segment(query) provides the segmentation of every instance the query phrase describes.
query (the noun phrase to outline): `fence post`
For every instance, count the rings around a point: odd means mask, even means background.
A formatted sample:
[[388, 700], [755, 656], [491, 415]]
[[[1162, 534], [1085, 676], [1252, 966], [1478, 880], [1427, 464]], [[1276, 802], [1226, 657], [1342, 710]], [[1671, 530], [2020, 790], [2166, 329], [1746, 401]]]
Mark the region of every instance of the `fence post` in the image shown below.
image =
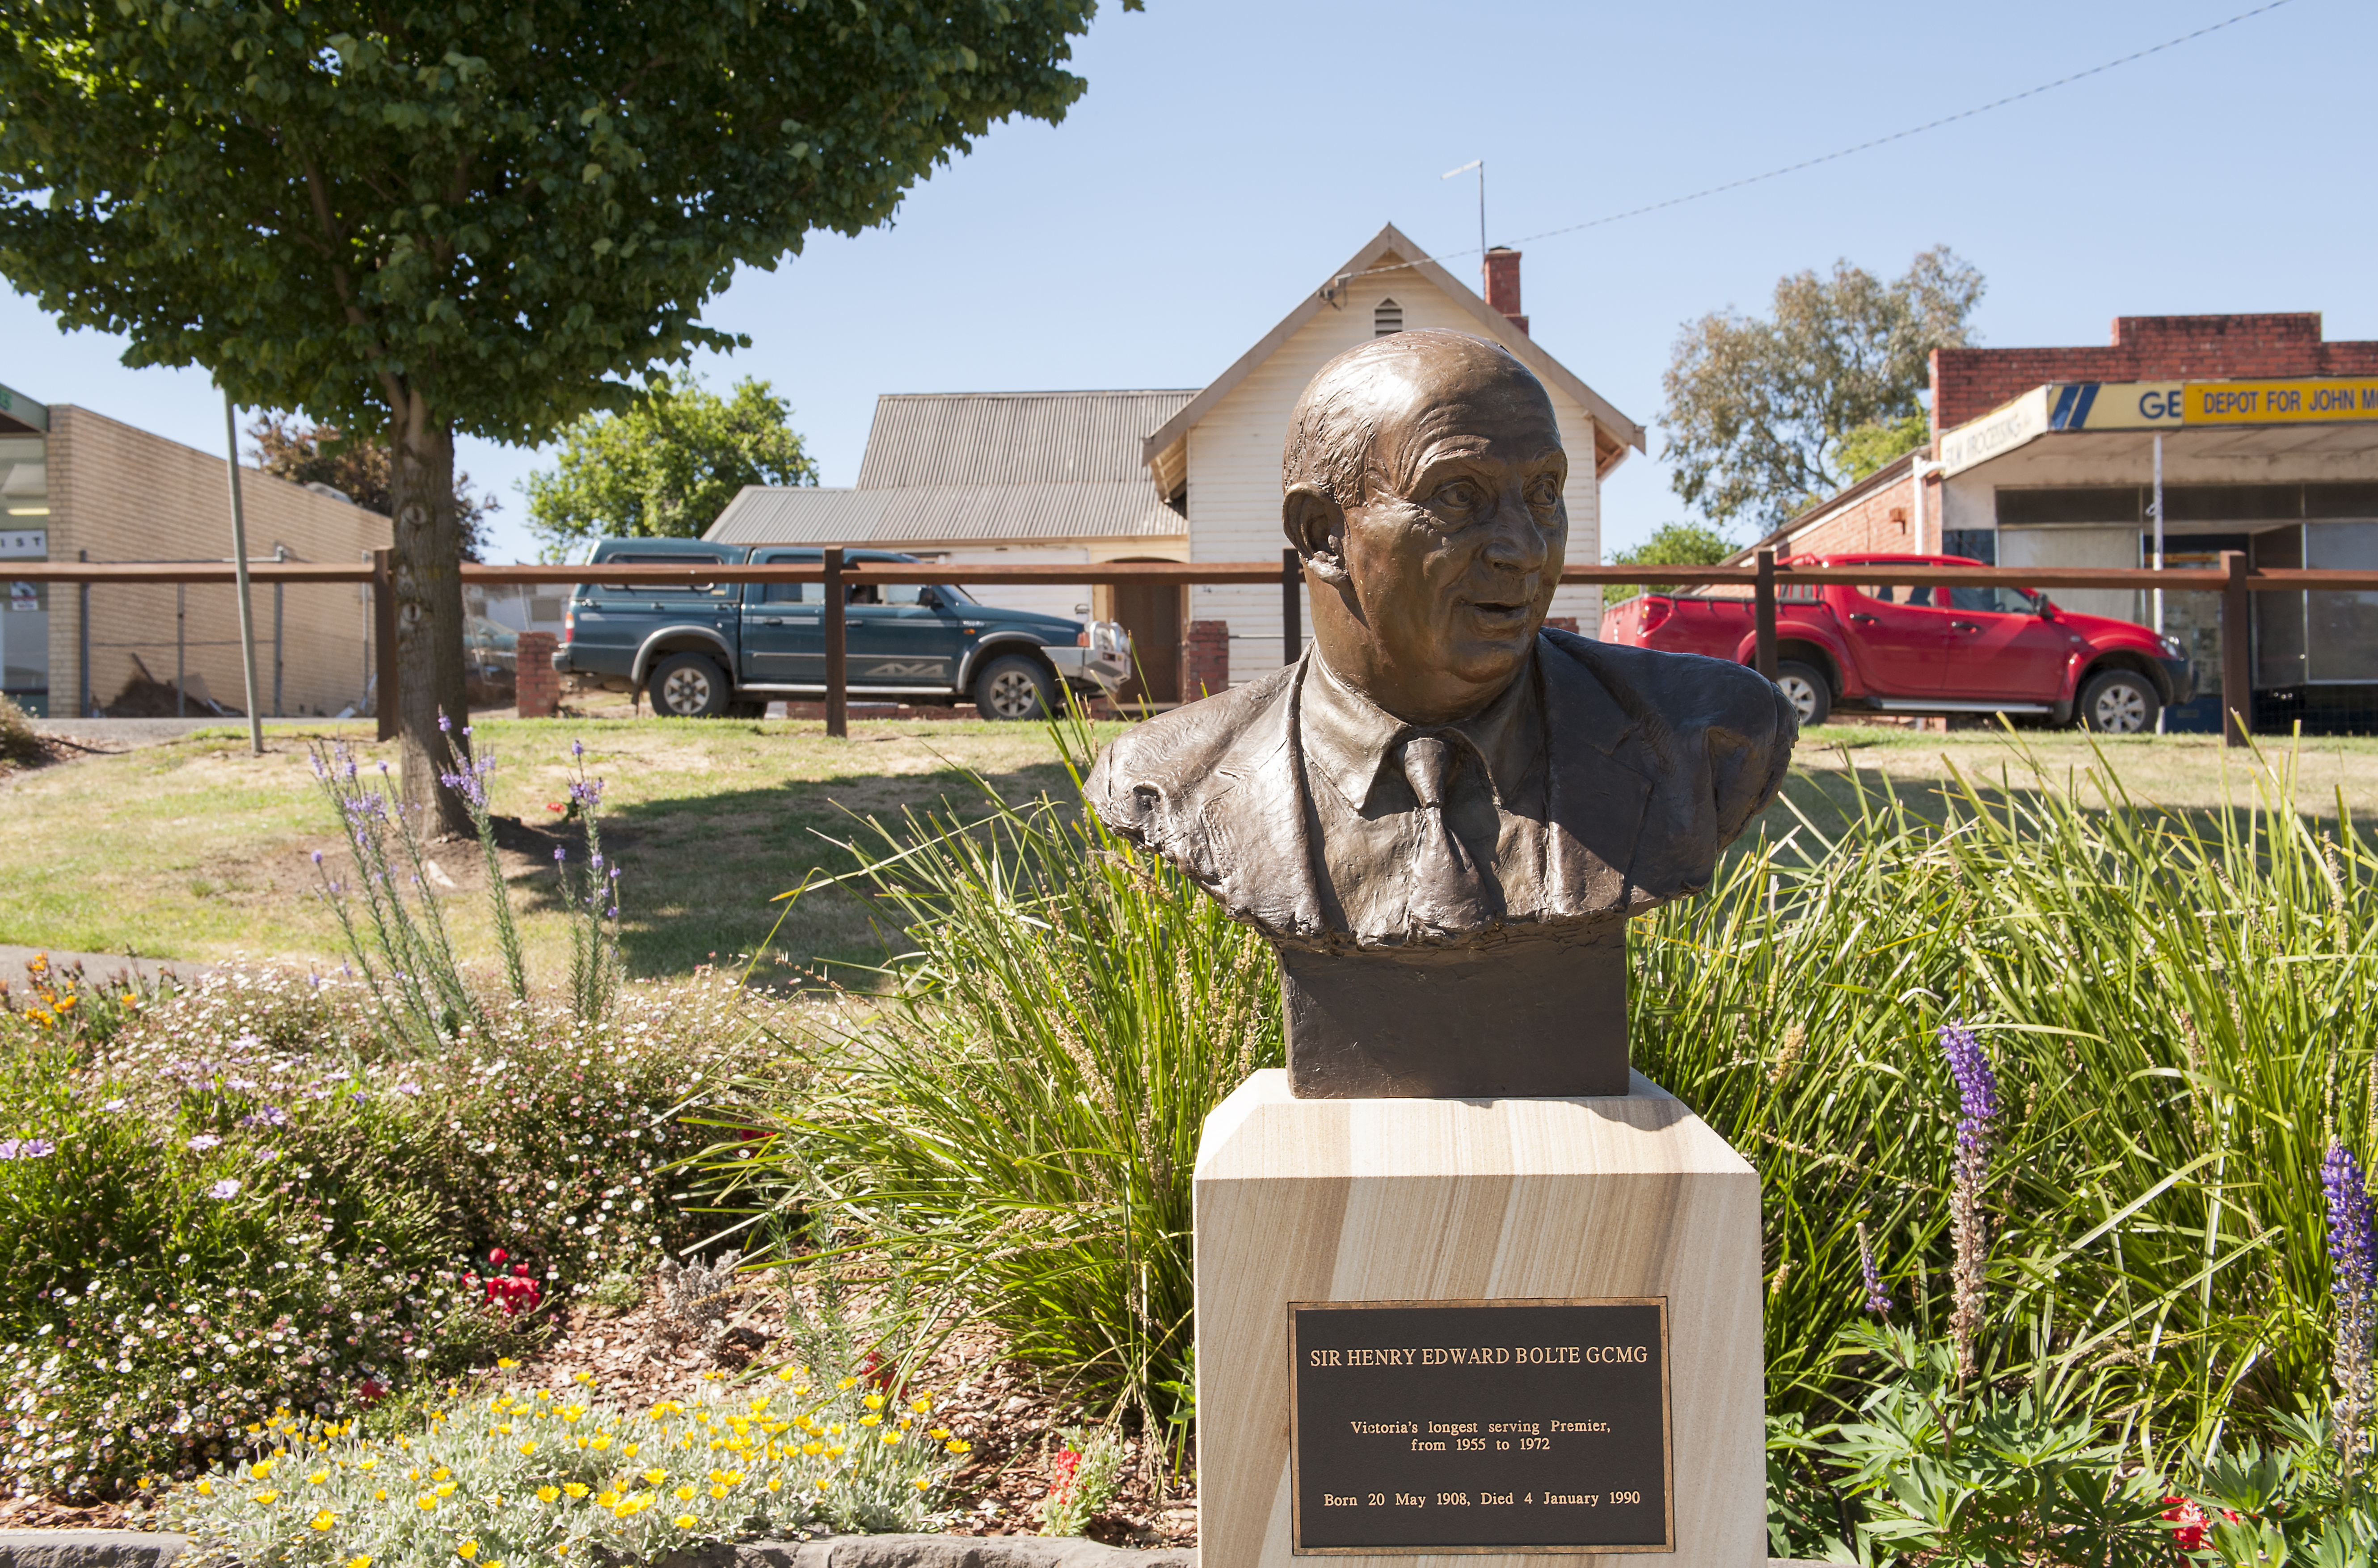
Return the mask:
[[396, 609], [393, 589], [392, 549], [382, 548], [372, 551], [372, 592], [375, 708], [378, 741], [386, 742], [397, 738], [399, 720]]
[[825, 642], [826, 731], [830, 737], [847, 738], [846, 592], [843, 578], [844, 552], [839, 546], [823, 550], [823, 627]]
[[1772, 682], [1778, 677], [1777, 656], [1775, 581], [1775, 557], [1773, 550], [1762, 549], [1758, 552], [1754, 592], [1755, 660], [1759, 673]]
[[1282, 664], [1288, 665], [1295, 664], [1302, 654], [1301, 596], [1302, 578], [1300, 555], [1294, 548], [1282, 551], [1283, 624]]
[[[92, 671], [90, 650], [90, 582], [85, 581], [78, 584], [78, 675], [81, 717], [100, 716], [100, 708], [91, 691]], [[85, 563], [89, 560], [88, 548], [78, 551], [78, 559]]]
[[2222, 648], [2222, 695], [2225, 743], [2233, 747], [2245, 746], [2252, 731], [2251, 635], [2251, 593], [2248, 584], [2248, 560], [2245, 551], [2227, 550], [2221, 552], [2225, 580], [2221, 593], [2219, 626]]

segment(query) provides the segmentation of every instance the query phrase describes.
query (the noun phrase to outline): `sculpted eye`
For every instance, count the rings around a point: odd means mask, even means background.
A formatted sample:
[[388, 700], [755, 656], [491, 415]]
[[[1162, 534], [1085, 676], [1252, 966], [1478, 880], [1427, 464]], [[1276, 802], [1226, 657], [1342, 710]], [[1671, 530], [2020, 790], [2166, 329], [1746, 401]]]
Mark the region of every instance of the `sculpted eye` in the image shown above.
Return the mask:
[[1438, 487], [1431, 498], [1435, 504], [1459, 510], [1470, 510], [1478, 504], [1480, 494], [1478, 486], [1472, 481], [1457, 479]]
[[1560, 499], [1561, 488], [1557, 481], [1546, 476], [1531, 483], [1528, 491], [1529, 499], [1534, 505], [1547, 507], [1555, 504]]

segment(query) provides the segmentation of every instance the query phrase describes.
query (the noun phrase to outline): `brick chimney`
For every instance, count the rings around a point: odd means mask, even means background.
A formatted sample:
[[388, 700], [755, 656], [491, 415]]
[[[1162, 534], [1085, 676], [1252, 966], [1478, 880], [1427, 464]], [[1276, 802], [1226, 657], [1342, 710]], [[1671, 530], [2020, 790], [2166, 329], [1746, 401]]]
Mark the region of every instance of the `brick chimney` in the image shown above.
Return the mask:
[[1529, 318], [1521, 311], [1520, 273], [1521, 252], [1504, 246], [1494, 246], [1485, 253], [1482, 267], [1485, 299], [1491, 307], [1507, 317], [1523, 333], [1529, 332]]

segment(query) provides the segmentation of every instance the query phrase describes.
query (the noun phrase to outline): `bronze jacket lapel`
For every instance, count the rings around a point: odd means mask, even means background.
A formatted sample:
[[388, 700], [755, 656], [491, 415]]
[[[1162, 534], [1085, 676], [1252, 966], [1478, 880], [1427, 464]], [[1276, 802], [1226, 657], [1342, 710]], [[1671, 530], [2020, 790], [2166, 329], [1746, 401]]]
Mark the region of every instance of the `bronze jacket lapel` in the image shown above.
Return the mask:
[[1547, 732], [1549, 865], [1552, 892], [1548, 912], [1562, 916], [1624, 911], [1646, 900], [1634, 880], [1640, 831], [1657, 767], [1638, 767], [1638, 754], [1646, 742], [1643, 726], [1618, 700], [1590, 664], [1591, 643], [1546, 638], [1539, 646]]

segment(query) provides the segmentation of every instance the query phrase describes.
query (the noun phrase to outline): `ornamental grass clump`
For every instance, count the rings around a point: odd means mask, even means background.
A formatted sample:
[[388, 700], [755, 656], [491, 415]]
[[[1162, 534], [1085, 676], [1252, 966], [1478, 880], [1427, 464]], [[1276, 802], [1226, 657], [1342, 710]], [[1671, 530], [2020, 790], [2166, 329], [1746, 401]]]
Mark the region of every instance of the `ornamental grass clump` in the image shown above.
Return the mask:
[[842, 1532], [921, 1529], [933, 1522], [946, 1483], [971, 1446], [935, 1420], [931, 1394], [890, 1397], [857, 1378], [815, 1379], [802, 1367], [788, 1367], [755, 1383], [731, 1389], [712, 1379], [693, 1404], [667, 1400], [633, 1415], [600, 1399], [589, 1374], [563, 1390], [510, 1389], [430, 1413], [421, 1427], [382, 1441], [356, 1436], [351, 1424], [325, 1424], [282, 1412], [246, 1430], [250, 1457], [174, 1489], [163, 1503], [167, 1524], [190, 1534], [202, 1551], [235, 1562], [326, 1568], [493, 1568], [558, 1562], [652, 1561], [680, 1548], [819, 1528]]

